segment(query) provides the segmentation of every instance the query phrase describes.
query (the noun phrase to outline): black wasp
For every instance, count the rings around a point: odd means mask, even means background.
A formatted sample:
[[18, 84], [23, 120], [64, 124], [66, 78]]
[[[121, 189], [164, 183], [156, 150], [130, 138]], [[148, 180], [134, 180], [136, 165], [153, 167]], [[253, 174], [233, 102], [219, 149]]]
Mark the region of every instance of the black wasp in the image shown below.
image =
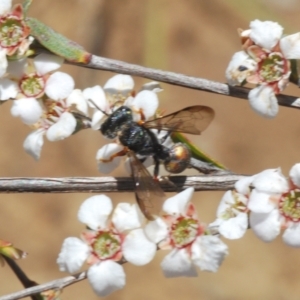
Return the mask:
[[[199, 134], [206, 129], [214, 117], [214, 112], [212, 108], [205, 106], [192, 106], [162, 117], [153, 120], [136, 122], [133, 118], [133, 112], [128, 106], [119, 106], [102, 124], [100, 130], [105, 137], [112, 139], [118, 138], [120, 143], [125, 147], [122, 151], [113, 155], [109, 161], [111, 161], [115, 156], [128, 155], [135, 184], [135, 193], [137, 202], [141, 210], [147, 219], [153, 220], [153, 215], [158, 212], [154, 204], [159, 205], [164, 194], [157, 180], [159, 169], [159, 164], [162, 162], [169, 173], [179, 173], [183, 171], [188, 167], [191, 155], [189, 148], [185, 145], [180, 143], [174, 144], [170, 149], [162, 144], [172, 132], [179, 132], [193, 134]], [[142, 162], [136, 155], [142, 156], [145, 159], [150, 156], [154, 159], [154, 179], [150, 174]], [[154, 129], [167, 131], [166, 135], [160, 140], [154, 132], [149, 129]], [[143, 118], [141, 113], [141, 120]]]

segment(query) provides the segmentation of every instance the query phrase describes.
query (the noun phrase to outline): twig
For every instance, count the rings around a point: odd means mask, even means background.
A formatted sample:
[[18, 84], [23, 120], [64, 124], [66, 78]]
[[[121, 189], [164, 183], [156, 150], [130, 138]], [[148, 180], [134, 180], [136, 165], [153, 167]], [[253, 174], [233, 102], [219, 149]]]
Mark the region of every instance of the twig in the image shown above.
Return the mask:
[[[134, 191], [134, 183], [132, 177], [73, 177], [51, 178], [17, 177], [10, 177], [6, 178], [0, 178], [0, 193], [69, 193], [88, 192], [92, 193], [115, 192], [130, 192]], [[165, 192], [178, 192], [189, 187], [194, 187], [196, 191], [218, 191], [232, 189], [235, 182], [245, 176], [227, 173], [225, 171], [220, 174], [212, 175], [182, 176], [172, 176], [168, 178], [174, 185], [167, 182], [161, 182], [161, 186]]]
[[63, 288], [67, 286], [83, 280], [86, 279], [87, 275], [86, 272], [82, 272], [77, 274], [59, 279], [54, 280], [50, 282], [32, 287], [10, 294], [0, 297], [0, 300], [12, 300], [19, 299], [35, 294], [40, 293], [44, 291], [51, 290], [58, 290]]
[[[93, 69], [104, 70], [119, 73], [132, 75], [150, 79], [157, 81], [179, 86], [200, 90], [243, 99], [248, 99], [249, 88], [241, 87], [232, 87], [226, 84], [201, 78], [193, 77], [177, 73], [159, 70], [145, 67], [120, 61], [92, 55], [90, 62], [86, 64], [81, 64], [67, 61], [65, 63]], [[279, 105], [300, 109], [300, 100], [296, 101], [298, 97], [280, 94], [277, 97]], [[39, 51], [45, 52], [45, 49], [39, 49]]]

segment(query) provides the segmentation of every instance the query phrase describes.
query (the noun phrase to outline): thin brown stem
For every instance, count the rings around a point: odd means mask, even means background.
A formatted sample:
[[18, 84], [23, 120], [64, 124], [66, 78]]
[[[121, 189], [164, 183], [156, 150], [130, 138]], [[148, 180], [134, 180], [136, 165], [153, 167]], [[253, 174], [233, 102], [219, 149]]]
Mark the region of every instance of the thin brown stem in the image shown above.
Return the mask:
[[[90, 62], [86, 64], [80, 64], [66, 61], [67, 64], [70, 64], [84, 67], [94, 69], [109, 71], [117, 73], [132, 75], [170, 84], [184, 87], [233, 97], [243, 99], [248, 99], [249, 88], [241, 87], [232, 87], [226, 84], [206, 79], [189, 76], [182, 74], [145, 67], [120, 61], [92, 55]], [[300, 104], [296, 101], [298, 97], [280, 94], [277, 97], [279, 105], [300, 109]]]
[[[0, 193], [76, 193], [81, 192], [85, 193], [122, 192], [133, 192], [135, 187], [132, 177], [73, 177], [51, 178], [12, 177], [7, 178], [0, 178]], [[178, 192], [189, 187], [194, 187], [196, 191], [218, 191], [232, 189], [236, 181], [245, 176], [224, 172], [219, 174], [211, 175], [183, 176], [172, 176], [168, 178], [173, 184], [166, 182], [161, 182], [161, 186], [165, 192]]]
[[59, 279], [54, 280], [50, 282], [38, 285], [33, 287], [27, 288], [18, 292], [13, 293], [0, 297], [0, 300], [12, 300], [19, 299], [43, 292], [49, 290], [59, 290], [65, 287], [80, 281], [84, 280], [87, 276], [86, 272], [82, 272], [77, 274]]

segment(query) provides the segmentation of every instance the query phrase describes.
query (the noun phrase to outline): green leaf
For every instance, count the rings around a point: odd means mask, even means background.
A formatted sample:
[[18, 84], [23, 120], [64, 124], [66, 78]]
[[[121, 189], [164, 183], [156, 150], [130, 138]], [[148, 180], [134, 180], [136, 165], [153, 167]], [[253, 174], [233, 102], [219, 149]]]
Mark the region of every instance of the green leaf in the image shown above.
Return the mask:
[[227, 168], [215, 160], [210, 157], [201, 150], [191, 143], [183, 134], [176, 132], [175, 132], [171, 134], [171, 138], [174, 143], [182, 143], [188, 145], [188, 146], [190, 149], [192, 157], [199, 160], [209, 163], [221, 169], [225, 169]]
[[80, 63], [88, 63], [90, 60], [92, 55], [86, 51], [79, 45], [73, 41], [68, 39], [62, 35], [56, 32], [51, 28], [36, 19], [27, 17], [25, 21], [28, 26], [29, 26], [31, 30], [31, 34], [40, 44], [51, 52], [57, 55], [62, 57], [68, 61]]

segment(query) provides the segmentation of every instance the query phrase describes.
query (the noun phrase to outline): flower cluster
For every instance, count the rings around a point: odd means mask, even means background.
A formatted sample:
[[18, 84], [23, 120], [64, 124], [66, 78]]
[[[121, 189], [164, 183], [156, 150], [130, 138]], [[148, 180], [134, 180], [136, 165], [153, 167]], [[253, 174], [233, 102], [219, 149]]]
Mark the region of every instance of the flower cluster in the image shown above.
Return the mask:
[[166, 277], [191, 276], [198, 276], [195, 267], [208, 271], [216, 272], [227, 253], [227, 246], [221, 241], [217, 235], [211, 235], [204, 224], [200, 223], [193, 205], [190, 201], [194, 190], [190, 188], [170, 198], [163, 205], [164, 215], [149, 223], [143, 228], [144, 218], [135, 204], [119, 203], [110, 218], [112, 211], [112, 204], [110, 199], [104, 195], [93, 196], [84, 201], [79, 210], [78, 215], [78, 220], [87, 225], [88, 229], [83, 232], [80, 239], [75, 237], [65, 238], [57, 262], [61, 271], [66, 271], [72, 273], [79, 271], [85, 261], [90, 265], [86, 275], [95, 293], [100, 296], [104, 296], [124, 287], [125, 283], [125, 274], [121, 264], [127, 262], [140, 266], [147, 264], [153, 259], [157, 249], [170, 249], [171, 251], [160, 264]]
[[257, 87], [251, 90], [248, 96], [250, 104], [254, 111], [263, 116], [269, 118], [275, 117], [278, 112], [278, 103], [275, 95], [283, 91], [288, 84], [291, 71], [290, 59], [300, 59], [300, 33], [282, 37], [283, 29], [278, 23], [267, 21], [263, 21], [255, 20], [250, 23], [250, 29], [246, 30], [240, 30], [240, 34], [242, 45], [242, 50], [234, 54], [226, 70], [226, 79], [231, 86], [248, 83], [255, 84]]
[[[118, 74], [109, 79], [103, 88], [99, 85], [82, 90], [76, 89], [73, 78], [64, 72], [56, 71], [64, 63], [62, 58], [49, 54], [40, 54], [32, 60], [26, 58], [10, 62], [7, 71], [5, 78], [0, 79], [0, 100], [14, 99], [11, 112], [14, 117], [18, 117], [26, 124], [30, 126], [33, 130], [25, 140], [23, 145], [26, 152], [36, 159], [40, 158], [41, 151], [44, 141], [42, 137], [46, 136], [49, 141], [56, 141], [64, 139], [78, 131], [89, 127], [98, 131], [105, 116], [121, 105], [126, 105], [134, 112], [135, 121], [139, 119], [141, 114], [147, 119], [155, 114], [158, 106], [158, 99], [156, 93], [161, 90], [156, 84], [152, 83], [144, 86], [143, 90], [136, 94], [133, 90], [134, 84], [132, 76]], [[121, 148], [117, 143], [112, 143], [105, 146], [97, 155], [97, 159], [101, 161], [101, 157], [111, 153], [110, 149]], [[110, 163], [100, 168], [101, 162], [98, 169], [104, 172], [105, 168], [110, 168]]]
[[[195, 189], [189, 188], [166, 200], [162, 207], [162, 214], [147, 222], [136, 204], [119, 203], [114, 210], [110, 198], [104, 195], [90, 197], [81, 206], [78, 213], [78, 220], [87, 226], [80, 238], [72, 237], [65, 238], [57, 260], [60, 270], [72, 273], [78, 272], [86, 262], [89, 266], [87, 273], [88, 280], [97, 295], [105, 296], [124, 287], [126, 282], [126, 276], [122, 264], [128, 262], [138, 266], [148, 264], [154, 257], [157, 249], [170, 251], [161, 262], [161, 267], [165, 277], [197, 277], [197, 266], [200, 270], [216, 272], [228, 253], [228, 248], [220, 239], [220, 235], [230, 239], [242, 238], [249, 227], [262, 240], [268, 242], [273, 240], [282, 232], [283, 242], [294, 247], [300, 247], [300, 164], [296, 164], [290, 171], [288, 179], [283, 176], [280, 169], [269, 169], [253, 176], [245, 177], [236, 182], [234, 190], [225, 193], [217, 210], [217, 219], [207, 226], [199, 220], [195, 207], [191, 201]], [[105, 118], [124, 106], [132, 115], [133, 122], [143, 122], [160, 115], [158, 111], [159, 102], [157, 94], [162, 90], [157, 83], [153, 82], [144, 85], [138, 93], [134, 92], [134, 81], [130, 75], [116, 75], [109, 79], [102, 88], [98, 85], [81, 90], [75, 88], [73, 77], [57, 70], [63, 65], [63, 58], [49, 54], [41, 54], [32, 59], [27, 58], [32, 54], [29, 48], [34, 39], [30, 36], [30, 29], [25, 22], [21, 4], [12, 7], [11, 0], [1, 0], [0, 8], [0, 101], [12, 100], [11, 115], [19, 118], [33, 130], [26, 138], [23, 145], [26, 152], [36, 159], [40, 158], [45, 135], [49, 141], [62, 140], [82, 129], [89, 128], [102, 131], [101, 125]], [[250, 29], [240, 31], [242, 50], [234, 54], [226, 71], [226, 79], [231, 86], [249, 83], [257, 85], [249, 94], [249, 102], [252, 108], [261, 115], [271, 118], [277, 115], [278, 109], [276, 94], [280, 93], [288, 84], [291, 73], [291, 59], [300, 59], [300, 33], [282, 37], [283, 29], [279, 24], [269, 21], [263, 22], [256, 20], [250, 23]], [[96, 156], [99, 172], [106, 173], [113, 171], [121, 162], [121, 154], [126, 154], [127, 149], [121, 143], [121, 135], [116, 134], [110, 137], [113, 141], [100, 148]], [[15, 258], [23, 257], [25, 253], [6, 242], [0, 241], [0, 254]], [[151, 129], [149, 137], [170, 148], [174, 145], [167, 132]], [[151, 165], [154, 161], [145, 154], [142, 158], [144, 165]], [[57, 291], [50, 291], [45, 297], [51, 298]]]
[[283, 176], [280, 169], [269, 169], [255, 175], [241, 179], [235, 185], [235, 190], [226, 192], [222, 199], [217, 212], [217, 220], [210, 224], [210, 228], [217, 227], [221, 235], [227, 238], [232, 239], [241, 238], [245, 233], [248, 227], [261, 239], [266, 242], [272, 241], [283, 231], [282, 239], [287, 245], [300, 248], [300, 164], [296, 164], [291, 168], [288, 179]]
[[30, 28], [26, 24], [24, 20], [22, 5], [18, 4], [12, 8], [12, 0], [2, 0], [0, 7], [0, 71], [0, 78], [5, 76], [8, 65], [9, 60], [14, 60], [22, 58], [28, 55], [29, 46], [32, 42], [33, 38], [29, 36], [30, 32]]

